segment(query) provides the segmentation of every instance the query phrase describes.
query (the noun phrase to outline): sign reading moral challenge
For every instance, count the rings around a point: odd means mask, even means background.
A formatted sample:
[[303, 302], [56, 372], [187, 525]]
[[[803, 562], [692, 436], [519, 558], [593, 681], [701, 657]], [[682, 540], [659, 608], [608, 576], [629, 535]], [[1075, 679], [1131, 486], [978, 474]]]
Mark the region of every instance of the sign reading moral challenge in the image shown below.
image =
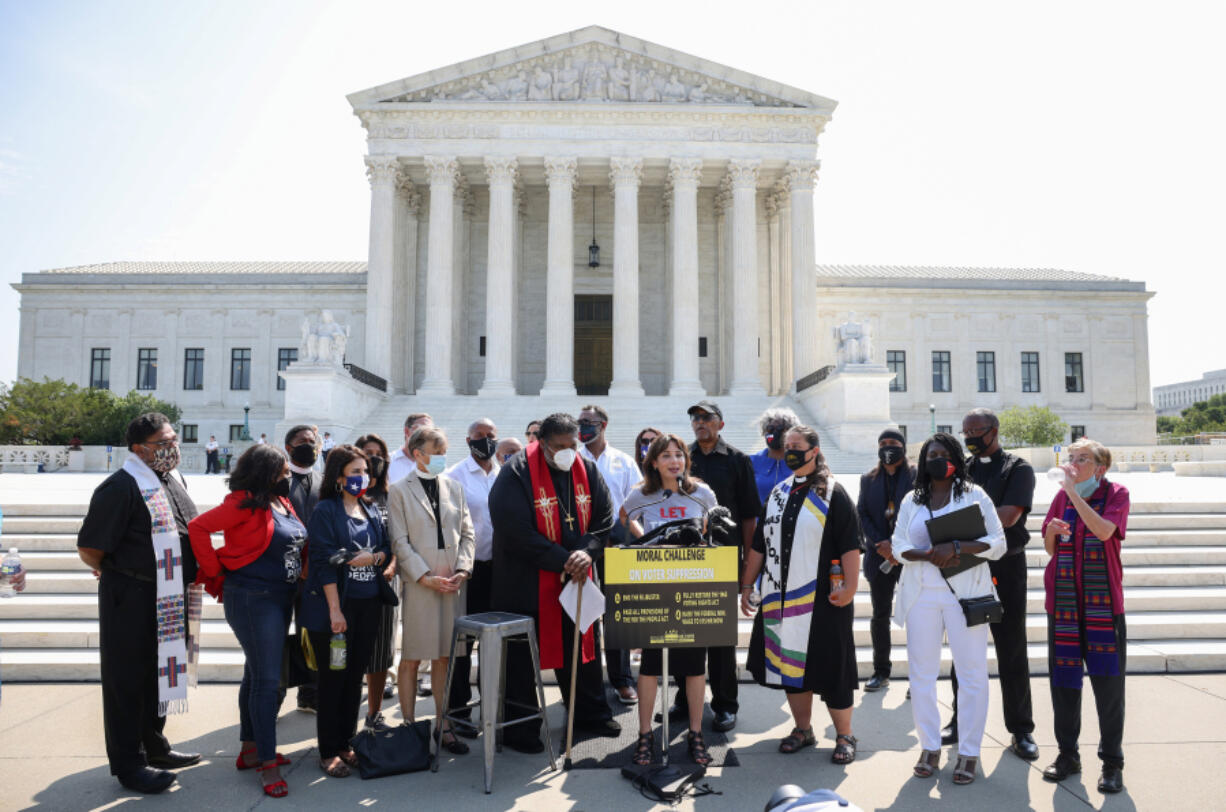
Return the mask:
[[737, 641], [738, 575], [737, 548], [729, 547], [684, 547], [610, 548], [605, 551], [605, 575], [606, 609], [604, 624], [608, 647], [614, 649], [676, 647], [735, 646]]

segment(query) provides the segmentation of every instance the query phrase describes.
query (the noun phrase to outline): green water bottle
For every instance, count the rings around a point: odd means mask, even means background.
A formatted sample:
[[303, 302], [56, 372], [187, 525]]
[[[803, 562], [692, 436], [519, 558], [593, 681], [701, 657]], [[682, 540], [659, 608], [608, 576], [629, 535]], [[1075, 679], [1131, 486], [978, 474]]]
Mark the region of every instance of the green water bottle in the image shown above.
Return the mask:
[[338, 671], [346, 669], [347, 657], [346, 642], [344, 633], [338, 633], [331, 636], [330, 647], [329, 666], [331, 670], [336, 670]]

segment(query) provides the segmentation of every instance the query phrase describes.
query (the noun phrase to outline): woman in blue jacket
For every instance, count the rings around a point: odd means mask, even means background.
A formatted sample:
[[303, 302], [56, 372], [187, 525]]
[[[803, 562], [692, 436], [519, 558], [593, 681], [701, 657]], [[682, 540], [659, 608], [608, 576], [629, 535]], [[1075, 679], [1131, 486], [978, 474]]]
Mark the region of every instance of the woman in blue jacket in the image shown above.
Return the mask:
[[[301, 616], [302, 625], [307, 628], [319, 668], [317, 734], [321, 768], [332, 777], [346, 777], [357, 761], [348, 743], [356, 732], [363, 678], [375, 643], [381, 607], [378, 577], [390, 554], [386, 532], [377, 509], [370, 507], [361, 499], [370, 482], [365, 453], [351, 445], [337, 445], [328, 454], [318, 503], [309, 522], [309, 569]], [[341, 669], [333, 666], [330, 646], [335, 635], [342, 635], [346, 661]]]

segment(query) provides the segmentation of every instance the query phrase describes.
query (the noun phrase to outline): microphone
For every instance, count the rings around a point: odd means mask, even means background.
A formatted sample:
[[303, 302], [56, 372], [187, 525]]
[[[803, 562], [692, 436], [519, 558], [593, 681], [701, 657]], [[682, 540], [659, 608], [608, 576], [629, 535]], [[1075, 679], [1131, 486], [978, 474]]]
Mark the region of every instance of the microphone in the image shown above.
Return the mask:
[[[647, 508], [668, 500], [672, 495], [672, 491], [666, 488], [662, 490], [662, 495], [657, 499], [640, 506], [634, 510], [641, 517], [643, 511]], [[636, 546], [642, 543], [641, 540], [636, 539], [632, 545], [625, 546]], [[635, 520], [634, 517], [628, 514], [628, 519]]]

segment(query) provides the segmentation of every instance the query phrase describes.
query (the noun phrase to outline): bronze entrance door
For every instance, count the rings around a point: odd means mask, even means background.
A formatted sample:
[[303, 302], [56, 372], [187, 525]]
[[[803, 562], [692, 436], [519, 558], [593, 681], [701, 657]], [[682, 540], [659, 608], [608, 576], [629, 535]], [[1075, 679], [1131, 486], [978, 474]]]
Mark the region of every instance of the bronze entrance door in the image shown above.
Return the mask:
[[575, 300], [574, 323], [574, 381], [578, 395], [607, 395], [612, 378], [612, 295], [576, 295]]

